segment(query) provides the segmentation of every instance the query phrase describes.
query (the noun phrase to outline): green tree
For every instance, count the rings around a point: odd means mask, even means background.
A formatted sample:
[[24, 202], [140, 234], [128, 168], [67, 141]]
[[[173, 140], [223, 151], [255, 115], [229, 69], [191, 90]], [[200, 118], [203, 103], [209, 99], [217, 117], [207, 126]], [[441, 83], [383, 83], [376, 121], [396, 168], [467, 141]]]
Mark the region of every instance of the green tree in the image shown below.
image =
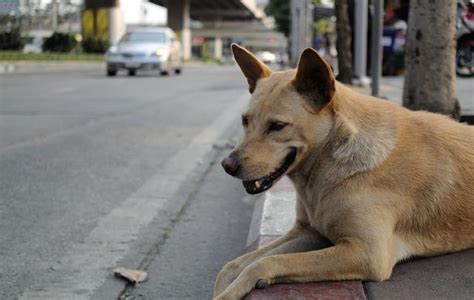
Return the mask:
[[19, 26], [16, 26], [6, 31], [0, 31], [0, 50], [20, 50], [24, 47], [24, 42], [21, 36], [21, 30]]
[[348, 84], [352, 84], [353, 71], [351, 45], [352, 41], [351, 34], [351, 30], [348, 13], [347, 1], [343, 0], [335, 0], [336, 26], [337, 36], [336, 45], [338, 55], [338, 65], [339, 73], [337, 79], [342, 82]]
[[265, 9], [266, 14], [274, 17], [276, 26], [278, 31], [282, 32], [285, 36], [289, 36], [290, 24], [290, 0], [270, 0], [268, 4]]
[[50, 37], [45, 40], [42, 46], [43, 51], [48, 52], [57, 52], [68, 53], [72, 51], [77, 44], [77, 42], [73, 34], [69, 34], [54, 32]]

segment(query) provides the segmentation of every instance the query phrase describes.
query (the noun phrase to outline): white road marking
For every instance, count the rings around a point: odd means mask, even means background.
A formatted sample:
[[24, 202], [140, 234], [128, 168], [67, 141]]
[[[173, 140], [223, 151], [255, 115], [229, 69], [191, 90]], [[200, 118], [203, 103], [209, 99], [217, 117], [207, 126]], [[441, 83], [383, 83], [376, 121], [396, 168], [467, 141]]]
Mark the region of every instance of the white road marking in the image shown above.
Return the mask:
[[183, 149], [170, 159], [165, 166], [119, 206], [115, 208], [98, 222], [98, 226], [93, 229], [83, 242], [73, 245], [61, 260], [61, 265], [55, 272], [48, 276], [37, 285], [25, 290], [19, 299], [46, 299], [50, 300], [59, 299], [89, 299], [93, 294], [105, 281], [110, 271], [130, 250], [130, 244], [138, 238], [141, 229], [148, 225], [162, 208], [178, 190], [190, 172], [200, 164], [202, 160], [213, 148], [213, 143], [230, 127], [248, 103], [249, 96], [246, 94], [236, 100], [234, 104], [226, 109], [215, 121], [192, 140], [187, 148]]

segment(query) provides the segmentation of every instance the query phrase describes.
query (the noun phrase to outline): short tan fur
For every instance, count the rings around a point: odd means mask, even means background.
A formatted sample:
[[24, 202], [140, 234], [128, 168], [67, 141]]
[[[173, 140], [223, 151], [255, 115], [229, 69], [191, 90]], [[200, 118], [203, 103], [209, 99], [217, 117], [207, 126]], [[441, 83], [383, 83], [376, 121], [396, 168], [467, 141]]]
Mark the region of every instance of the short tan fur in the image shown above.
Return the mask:
[[474, 247], [474, 128], [454, 121], [445, 116], [427, 112], [411, 111], [385, 100], [363, 95], [336, 81], [330, 68], [313, 49], [304, 49], [296, 70], [273, 72], [244, 48], [233, 44], [232, 49], [236, 60], [247, 79], [252, 97], [248, 109], [244, 114], [245, 136], [231, 153], [238, 164], [233, 175], [243, 180], [248, 191], [254, 193], [264, 191], [285, 174], [291, 179], [297, 192], [295, 225], [288, 233], [265, 247], [240, 257], [226, 264], [218, 275], [215, 286], [214, 299], [241, 299], [255, 287], [261, 287], [280, 282], [302, 282], [351, 279], [381, 281], [389, 278], [396, 263], [414, 256], [429, 256], [458, 251]]

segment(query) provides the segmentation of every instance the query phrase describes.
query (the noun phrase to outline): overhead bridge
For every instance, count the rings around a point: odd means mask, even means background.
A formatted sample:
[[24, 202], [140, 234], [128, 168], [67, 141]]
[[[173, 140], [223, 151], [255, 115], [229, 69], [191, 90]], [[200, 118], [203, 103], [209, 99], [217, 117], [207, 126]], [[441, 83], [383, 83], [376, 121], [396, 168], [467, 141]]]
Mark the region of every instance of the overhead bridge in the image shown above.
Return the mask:
[[[213, 49], [213, 56], [218, 59], [222, 59], [223, 55], [228, 54], [228, 43], [236, 41], [254, 49], [271, 48], [279, 52], [283, 52], [287, 44], [286, 39], [282, 34], [274, 31], [263, 23], [268, 20], [265, 15], [262, 8], [257, 5], [255, 0], [149, 0], [149, 2], [166, 7], [168, 11], [168, 26], [174, 30], [180, 38], [183, 46], [185, 59], [191, 58], [191, 51], [199, 51], [200, 47], [199, 43], [206, 39], [212, 41], [210, 44]], [[199, 26], [191, 26], [191, 19], [194, 21], [199, 21]]]
[[163, 0], [149, 0], [149, 2], [172, 9], [181, 7], [184, 9], [189, 9], [189, 14], [192, 19], [206, 22], [211, 21], [251, 21], [262, 17], [263, 13], [259, 11], [254, 1], [228, 0], [169, 0], [171, 1]]

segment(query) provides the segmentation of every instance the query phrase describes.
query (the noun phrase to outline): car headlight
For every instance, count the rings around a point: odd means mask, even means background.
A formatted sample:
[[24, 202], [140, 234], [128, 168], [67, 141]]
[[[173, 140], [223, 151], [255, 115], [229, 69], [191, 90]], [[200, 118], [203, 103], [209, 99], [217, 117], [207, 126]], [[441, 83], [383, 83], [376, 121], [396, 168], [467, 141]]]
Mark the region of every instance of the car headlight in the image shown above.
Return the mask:
[[107, 54], [110, 55], [114, 55], [118, 54], [118, 50], [116, 46], [112, 46], [108, 49]]
[[152, 54], [154, 56], [162, 56], [166, 54], [166, 53], [165, 49], [161, 48], [159, 48], [155, 50]]

